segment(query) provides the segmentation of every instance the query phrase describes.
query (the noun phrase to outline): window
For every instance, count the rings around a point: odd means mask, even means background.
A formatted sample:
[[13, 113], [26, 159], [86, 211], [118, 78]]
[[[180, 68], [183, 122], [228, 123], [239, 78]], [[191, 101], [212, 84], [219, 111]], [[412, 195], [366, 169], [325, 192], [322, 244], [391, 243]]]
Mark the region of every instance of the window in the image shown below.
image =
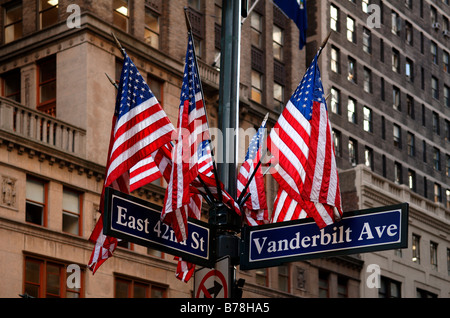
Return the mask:
[[414, 157], [415, 155], [415, 138], [414, 134], [413, 134], [409, 132], [407, 134], [407, 151], [409, 156]]
[[446, 85], [444, 85], [443, 96], [444, 94], [444, 104], [445, 106], [450, 108], [450, 87]]
[[438, 64], [437, 49], [437, 44], [435, 42], [431, 41], [430, 52], [431, 50], [432, 61], [434, 64]]
[[336, 73], [340, 73], [340, 66], [339, 68], [340, 62], [340, 51], [336, 47], [332, 46], [331, 51], [331, 70]]
[[392, 71], [399, 73], [400, 73], [400, 55], [397, 49], [392, 49]]
[[145, 42], [151, 46], [157, 49], [159, 49], [159, 42], [160, 26], [159, 15], [154, 11], [149, 8], [146, 7], [145, 12], [145, 32], [144, 34]]
[[357, 141], [351, 138], [349, 138], [348, 148], [349, 154], [349, 160], [352, 165], [352, 166], [356, 166], [358, 162], [357, 161]]
[[37, 109], [48, 114], [52, 116], [56, 116], [56, 75], [57, 77], [56, 68], [56, 56], [51, 57], [46, 59], [38, 62], [38, 100]]
[[62, 226], [62, 230], [67, 233], [70, 233], [76, 235], [81, 235], [82, 231], [81, 226], [81, 220], [82, 196], [77, 192], [67, 189], [63, 189], [63, 208], [62, 215], [63, 213]]
[[423, 158], [423, 162], [427, 162], [427, 151], [426, 142], [424, 139], [422, 142], [422, 148]]
[[262, 41], [263, 21], [262, 23], [263, 16], [258, 13], [253, 11], [251, 15], [250, 14], [251, 24], [251, 44], [256, 47], [258, 48], [262, 48]]
[[26, 184], [26, 222], [27, 222], [43, 226], [46, 226], [47, 195], [47, 184], [44, 182], [37, 179], [31, 177], [27, 177]]
[[438, 203], [442, 202], [442, 198], [441, 185], [437, 183], [435, 183], [434, 186], [434, 202]]
[[449, 62], [449, 53], [445, 51], [443, 53], [443, 69], [445, 73], [450, 73]]
[[368, 29], [364, 27], [363, 30], [363, 49], [365, 53], [371, 54], [372, 48], [372, 42], [371, 31]]
[[402, 184], [402, 165], [400, 163], [396, 162], [394, 164], [394, 182], [397, 184]]
[[341, 157], [342, 154], [341, 149], [341, 133], [338, 131], [334, 129], [332, 130], [334, 145], [335, 150], [335, 154], [337, 157]]
[[283, 55], [284, 35], [284, 30], [279, 27], [275, 25], [273, 25], [273, 50], [274, 58], [278, 59], [279, 61], [283, 61]]
[[113, 0], [113, 24], [117, 27], [125, 32], [128, 32], [128, 21], [129, 13], [128, 0]]
[[289, 266], [287, 265], [281, 265], [283, 266], [278, 266], [278, 289], [285, 292], [289, 292]]
[[436, 171], [440, 171], [440, 151], [439, 149], [434, 147], [433, 156], [433, 160], [434, 164], [433, 166]]
[[356, 35], [355, 24], [355, 20], [352, 18], [348, 16], [347, 17], [347, 24], [346, 22], [347, 28], [347, 40], [351, 42], [356, 43]]
[[411, 60], [408, 58], [406, 58], [405, 67], [405, 74], [408, 80], [412, 82], [413, 80], [414, 69], [412, 60]]
[[[446, 176], [450, 176], [450, 155], [446, 155], [446, 165], [445, 172]], [[448, 199], [447, 201], [449, 201]]]
[[275, 109], [280, 110], [280, 113], [283, 108], [284, 104], [284, 86], [276, 82], [275, 81], [273, 85], [274, 89], [274, 95]]
[[414, 107], [414, 100], [412, 96], [408, 95], [407, 94], [406, 101], [407, 115], [413, 119], [415, 118]]
[[22, 3], [20, 2], [9, 6], [5, 6], [4, 25], [4, 44], [8, 43], [18, 39], [22, 36], [22, 30], [23, 26], [22, 21]]
[[21, 74], [19, 69], [17, 69], [8, 72], [2, 75], [2, 96], [13, 100], [20, 103], [21, 99]]
[[369, 0], [362, 0], [362, 11], [365, 13], [369, 13], [368, 8], [369, 4]]
[[412, 191], [416, 192], [416, 174], [414, 170], [408, 169], [408, 186]]
[[400, 298], [401, 296], [401, 283], [399, 282], [383, 276], [380, 279], [380, 287], [378, 293], [378, 297], [381, 298]]
[[115, 285], [114, 293], [114, 297], [119, 298], [165, 298], [167, 293], [166, 288], [157, 285], [153, 285], [152, 283], [135, 279], [125, 278], [119, 277], [115, 277], [114, 281]]
[[371, 70], [365, 67], [364, 68], [364, 91], [366, 91], [368, 93], [372, 93], [372, 75]]
[[430, 241], [430, 264], [433, 270], [438, 270], [438, 244], [434, 242]]
[[373, 150], [371, 148], [367, 147], [365, 147], [365, 153], [364, 151], [365, 159], [365, 165], [371, 169], [372, 171], [374, 170], [373, 157]]
[[333, 5], [330, 5], [330, 26], [331, 30], [333, 30], [337, 32], [339, 32], [339, 8]]
[[356, 124], [357, 120], [356, 113], [356, 102], [353, 98], [349, 97], [348, 100], [348, 121]]
[[432, 128], [434, 133], [438, 135], [440, 135], [440, 121], [439, 116], [436, 112], [432, 112]]
[[439, 99], [439, 83], [437, 78], [433, 76], [432, 75], [431, 81], [432, 97], [436, 99]]
[[437, 295], [428, 291], [421, 289], [417, 288], [416, 291], [417, 298], [437, 298]]
[[413, 234], [412, 237], [412, 261], [416, 263], [420, 264], [420, 236]]
[[401, 110], [400, 93], [400, 89], [397, 87], [393, 86], [393, 108], [399, 111]]
[[372, 110], [366, 106], [364, 106], [363, 109], [363, 117], [364, 115], [363, 127], [364, 131], [371, 132], [373, 132], [372, 114]]
[[252, 87], [251, 96], [252, 100], [257, 101], [255, 102], [261, 103], [262, 101], [262, 92], [263, 82], [262, 84], [263, 79], [263, 75], [260, 73], [254, 70], [252, 70], [251, 77], [251, 83]]
[[347, 298], [348, 296], [348, 278], [342, 276], [338, 276], [337, 283], [338, 283], [337, 290], [337, 297], [340, 298]]
[[84, 285], [83, 280], [84, 276], [84, 272], [82, 269], [80, 280], [81, 286], [77, 287], [71, 287], [66, 283], [67, 277], [66, 269], [68, 264], [64, 264], [43, 259], [25, 256], [24, 292], [30, 296], [40, 298], [79, 298], [84, 297]]
[[393, 124], [393, 143], [395, 147], [400, 148], [401, 148], [401, 128], [397, 124]]
[[449, 277], [450, 275], [450, 249], [447, 249], [447, 270]]
[[357, 80], [356, 67], [356, 60], [351, 57], [348, 57], [348, 72], [347, 79], [351, 82], [356, 84]]
[[396, 35], [399, 35], [401, 27], [401, 20], [397, 12], [393, 11], [391, 13], [391, 32]]
[[331, 89], [331, 101], [330, 105], [331, 107], [331, 111], [336, 114], [340, 114], [341, 112], [340, 101], [341, 99], [339, 90], [333, 87]]
[[329, 292], [330, 287], [329, 284], [329, 274], [325, 272], [321, 271], [319, 271], [319, 298], [326, 298], [330, 297]]
[[267, 268], [261, 268], [256, 270], [255, 269], [256, 280], [256, 284], [262, 286], [267, 286], [268, 279], [268, 275]]
[[408, 44], [413, 45], [413, 28], [411, 23], [407, 21], [405, 21], [405, 38]]
[[58, 19], [58, 0], [39, 0], [39, 17], [40, 29], [42, 29], [48, 27], [57, 23]]

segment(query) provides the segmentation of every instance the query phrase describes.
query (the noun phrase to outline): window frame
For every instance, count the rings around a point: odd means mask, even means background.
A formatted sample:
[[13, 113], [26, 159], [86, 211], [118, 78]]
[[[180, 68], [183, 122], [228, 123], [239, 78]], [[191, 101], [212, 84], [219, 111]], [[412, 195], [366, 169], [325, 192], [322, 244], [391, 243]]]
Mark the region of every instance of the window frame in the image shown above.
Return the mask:
[[[67, 272], [68, 263], [27, 253], [24, 255], [23, 262], [23, 277], [22, 290], [24, 294], [27, 292], [26, 284], [30, 284], [38, 287], [38, 298], [47, 298], [48, 295], [52, 296], [47, 290], [48, 265], [53, 265], [59, 267], [59, 293], [58, 298], [67, 298], [67, 292], [78, 294], [80, 299], [85, 297], [85, 287], [84, 280], [85, 272], [80, 265], [80, 286], [79, 290], [73, 289], [68, 287], [66, 282], [69, 275]], [[39, 265], [39, 283], [31, 282], [27, 281], [27, 262], [32, 262]]]

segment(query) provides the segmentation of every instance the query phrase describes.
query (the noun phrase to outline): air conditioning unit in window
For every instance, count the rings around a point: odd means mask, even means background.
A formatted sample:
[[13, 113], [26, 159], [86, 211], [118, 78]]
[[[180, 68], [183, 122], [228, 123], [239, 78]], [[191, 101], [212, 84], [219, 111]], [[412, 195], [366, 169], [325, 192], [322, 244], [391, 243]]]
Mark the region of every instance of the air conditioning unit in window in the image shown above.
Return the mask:
[[436, 22], [435, 21], [432, 25], [433, 28], [436, 29], [440, 29], [440, 24]]
[[443, 30], [443, 35], [447, 37], [450, 37], [450, 31], [448, 30]]

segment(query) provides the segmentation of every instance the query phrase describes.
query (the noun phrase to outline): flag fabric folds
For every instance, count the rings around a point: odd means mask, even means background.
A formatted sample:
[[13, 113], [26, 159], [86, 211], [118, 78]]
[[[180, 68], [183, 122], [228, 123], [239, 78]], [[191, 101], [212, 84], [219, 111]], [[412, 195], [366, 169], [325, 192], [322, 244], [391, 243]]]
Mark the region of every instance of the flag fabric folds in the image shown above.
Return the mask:
[[[112, 121], [112, 126], [106, 168], [105, 181], [103, 186], [99, 208], [101, 215], [90, 237], [95, 244], [88, 266], [94, 273], [104, 261], [111, 256], [117, 246], [118, 240], [113, 237], [109, 237], [103, 234], [104, 191], [106, 187], [111, 187], [125, 193], [129, 192], [143, 185], [142, 180], [146, 178], [140, 174], [147, 171], [138, 168], [147, 165], [141, 161], [147, 159], [152, 153], [156, 153], [161, 147], [170, 142], [174, 128], [161, 106], [142, 77], [134, 64], [126, 53], [124, 53], [124, 61], [117, 94], [115, 110]], [[130, 187], [130, 171], [133, 171], [133, 176], [138, 178], [139, 182], [132, 182]], [[154, 178], [160, 177], [162, 172], [154, 171]]]
[[204, 140], [210, 140], [209, 132], [201, 87], [200, 77], [197, 70], [194, 43], [190, 31], [188, 34], [188, 44], [186, 53], [184, 73], [180, 99], [177, 139], [172, 152], [172, 169], [169, 182], [166, 191], [164, 208], [161, 217], [164, 222], [172, 227], [178, 241], [184, 241], [187, 237], [187, 219], [188, 215], [186, 207], [190, 201], [191, 191], [190, 184], [197, 177], [199, 168], [198, 161], [198, 148]]
[[294, 21], [298, 28], [300, 33], [299, 42], [299, 48], [302, 49], [306, 43], [307, 19], [306, 0], [272, 0], [290, 19]]
[[317, 62], [320, 50], [316, 55], [298, 87], [291, 97], [270, 134], [268, 140], [268, 147], [275, 160], [275, 165], [271, 172], [278, 183], [280, 187], [274, 207], [273, 222], [278, 222], [298, 218], [305, 215], [302, 211], [303, 208], [308, 217], [313, 217], [318, 226], [322, 228], [340, 219], [342, 215], [341, 200], [332, 134], [319, 70]]
[[237, 195], [238, 199], [256, 168], [255, 176], [251, 179], [245, 194], [250, 193], [250, 196], [243, 206], [246, 218], [247, 224], [252, 226], [256, 225], [260, 225], [268, 223], [268, 212], [264, 180], [261, 167], [258, 163], [261, 159], [264, 142], [264, 138], [266, 130], [266, 124], [268, 116], [266, 115], [259, 129], [250, 142], [244, 161], [241, 166], [237, 178]]

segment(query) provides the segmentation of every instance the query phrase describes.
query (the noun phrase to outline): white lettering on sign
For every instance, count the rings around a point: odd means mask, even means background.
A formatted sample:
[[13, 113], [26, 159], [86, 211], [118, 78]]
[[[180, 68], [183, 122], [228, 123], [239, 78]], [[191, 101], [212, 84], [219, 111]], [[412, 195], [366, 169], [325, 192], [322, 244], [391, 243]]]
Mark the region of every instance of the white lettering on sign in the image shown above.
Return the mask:
[[[117, 206], [117, 217], [116, 224], [135, 230], [149, 234], [149, 226], [150, 222], [147, 217], [146, 219], [137, 218], [132, 215], [127, 215], [127, 208], [119, 206]], [[187, 241], [178, 242], [176, 238], [175, 234], [172, 228], [168, 225], [159, 221], [153, 226], [153, 232], [156, 236], [158, 238], [180, 244], [185, 246], [187, 245]], [[205, 239], [198, 232], [194, 231], [190, 234], [191, 241], [190, 248], [204, 252], [206, 247], [205, 244]]]
[[[388, 226], [388, 227], [386, 225], [382, 226], [376, 226], [374, 227], [375, 231], [375, 235], [377, 235], [379, 239], [380, 238], [382, 237], [385, 232], [386, 226], [387, 228], [386, 232], [386, 236], [387, 235], [391, 237], [397, 235], [397, 230], [398, 228], [396, 224], [392, 224]], [[359, 241], [365, 239], [373, 239], [374, 235], [371, 228], [369, 223], [365, 222], [361, 231], [360, 235], [358, 239]]]
[[261, 254], [266, 247], [268, 253], [272, 253], [290, 250], [294, 250], [302, 248], [315, 247], [319, 244], [323, 246], [330, 244], [347, 243], [353, 241], [350, 237], [352, 230], [348, 227], [345, 231], [343, 226], [333, 228], [334, 233], [325, 233], [324, 229], [319, 230], [321, 234], [301, 237], [301, 232], [296, 232], [294, 237], [290, 240], [286, 239], [275, 241], [270, 241], [266, 242], [268, 237], [256, 238], [253, 239], [258, 254]]

